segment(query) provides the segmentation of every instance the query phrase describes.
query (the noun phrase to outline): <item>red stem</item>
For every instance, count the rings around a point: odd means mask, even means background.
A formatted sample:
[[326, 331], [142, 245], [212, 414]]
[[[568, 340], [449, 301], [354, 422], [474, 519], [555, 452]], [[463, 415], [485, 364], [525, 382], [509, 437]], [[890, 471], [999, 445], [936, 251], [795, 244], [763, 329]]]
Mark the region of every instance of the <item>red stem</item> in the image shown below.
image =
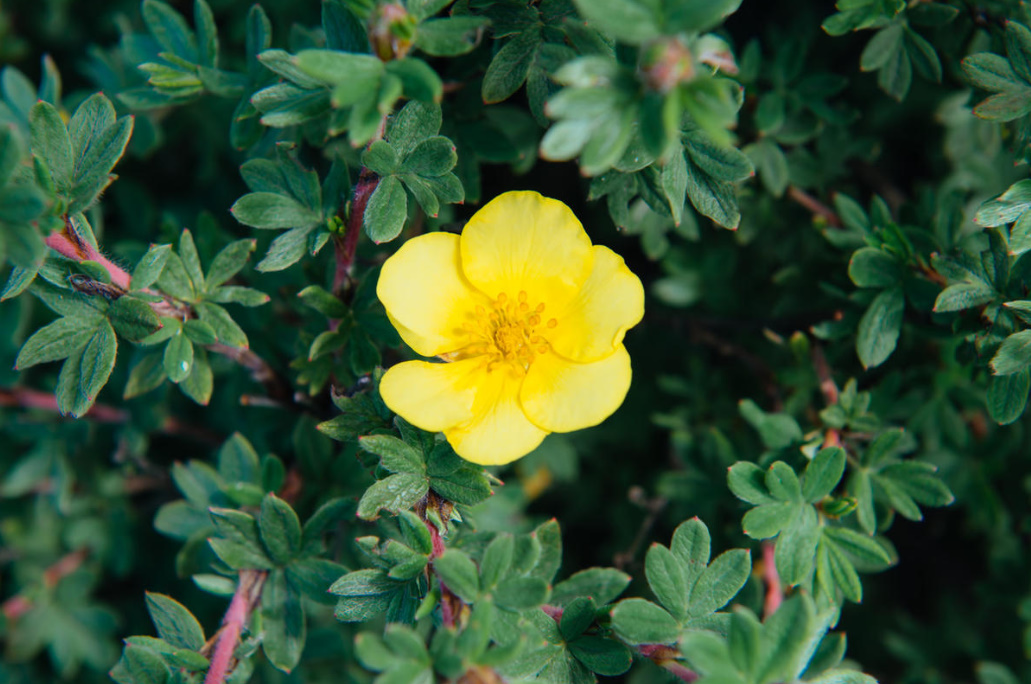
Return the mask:
[[261, 596], [261, 592], [267, 572], [258, 570], [240, 570], [238, 585], [224, 618], [210, 661], [210, 666], [203, 684], [223, 684], [229, 672], [233, 659], [233, 655], [246, 622]]
[[77, 234], [71, 222], [66, 220], [66, 229], [52, 234], [46, 238], [45, 243], [50, 247], [67, 258], [77, 261], [94, 261], [101, 265], [108, 271], [113, 284], [125, 290], [129, 288], [132, 277], [124, 270], [112, 262]]
[[363, 168], [355, 187], [349, 215], [346, 228], [343, 237], [339, 236], [334, 240], [336, 263], [333, 284], [333, 292], [339, 296], [346, 288], [350, 280], [359, 237], [363, 229], [365, 213], [369, 199], [379, 183], [379, 177], [366, 168]]
[[[89, 556], [90, 550], [84, 547], [68, 553], [45, 570], [43, 574], [43, 586], [48, 590], [56, 586], [60, 580], [76, 571]], [[8, 620], [12, 620], [22, 615], [33, 608], [33, 600], [24, 594], [18, 594], [5, 601], [0, 607], [0, 611]]]
[[783, 601], [783, 591], [775, 560], [775, 545], [765, 541], [762, 546], [763, 560], [763, 576], [767, 586], [767, 591], [764, 603], [764, 616], [768, 618], [778, 609]]
[[842, 227], [841, 221], [835, 211], [815, 198], [799, 188], [795, 186], [789, 186], [787, 193], [788, 197], [795, 202], [810, 211], [814, 216], [818, 216], [826, 220], [829, 225], [838, 228]]
[[[52, 394], [28, 388], [15, 387], [13, 388], [0, 388], [0, 406], [16, 406], [31, 409], [41, 409], [54, 412], [59, 412], [56, 397]], [[130, 415], [127, 411], [103, 404], [94, 404], [84, 416], [98, 422], [120, 424], [128, 421]]]

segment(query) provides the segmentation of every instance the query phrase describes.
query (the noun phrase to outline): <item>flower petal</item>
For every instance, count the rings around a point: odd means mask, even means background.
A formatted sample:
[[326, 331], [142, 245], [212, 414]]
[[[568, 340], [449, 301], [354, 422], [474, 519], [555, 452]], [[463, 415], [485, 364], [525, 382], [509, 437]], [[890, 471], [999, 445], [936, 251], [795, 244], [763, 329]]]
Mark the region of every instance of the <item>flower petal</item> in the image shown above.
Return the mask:
[[526, 416], [536, 425], [551, 432], [566, 432], [597, 425], [619, 408], [630, 386], [632, 372], [629, 354], [620, 344], [614, 353], [599, 361], [583, 364], [570, 361], [553, 354], [542, 354], [533, 361], [521, 388], [520, 401]]
[[486, 299], [463, 277], [460, 262], [460, 237], [447, 233], [428, 233], [409, 240], [384, 263], [377, 285], [377, 295], [404, 341], [418, 353], [424, 356], [433, 356], [463, 347], [467, 342], [462, 326], [478, 304], [486, 304]]
[[457, 454], [468, 461], [482, 465], [502, 465], [522, 457], [537, 447], [548, 433], [528, 421], [520, 405], [518, 397], [522, 374], [511, 374], [500, 368], [479, 378], [480, 384], [476, 401], [478, 416], [468, 423], [443, 431]]
[[424, 430], [437, 432], [471, 421], [475, 416], [474, 406], [478, 390], [477, 385], [485, 371], [486, 360], [481, 357], [450, 363], [431, 363], [423, 361], [409, 361], [398, 364], [388, 369], [381, 379], [380, 394], [388, 407], [410, 423]]
[[514, 298], [521, 291], [527, 291], [532, 306], [543, 301], [548, 307], [561, 307], [572, 298], [591, 272], [593, 257], [590, 240], [579, 221], [570, 209], [560, 201], [544, 197], [535, 192], [507, 192], [497, 197], [474, 214], [463, 230], [461, 238], [461, 261], [464, 274], [473, 285], [493, 299], [502, 293]]
[[626, 331], [641, 321], [644, 311], [644, 291], [641, 282], [627, 267], [623, 259], [607, 247], [594, 246], [594, 268], [575, 298], [563, 310], [552, 312], [546, 310], [541, 318], [553, 317], [558, 321], [555, 329], [544, 333], [556, 352], [568, 359], [580, 362], [590, 362], [604, 358], [622, 343]]

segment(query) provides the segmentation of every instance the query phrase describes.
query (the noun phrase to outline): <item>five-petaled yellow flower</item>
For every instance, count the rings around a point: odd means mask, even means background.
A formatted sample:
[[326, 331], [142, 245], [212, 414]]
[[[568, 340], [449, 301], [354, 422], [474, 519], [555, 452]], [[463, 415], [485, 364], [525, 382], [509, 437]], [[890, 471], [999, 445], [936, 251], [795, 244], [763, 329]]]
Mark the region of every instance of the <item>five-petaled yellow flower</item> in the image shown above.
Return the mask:
[[535, 449], [549, 432], [566, 432], [599, 424], [621, 405], [631, 382], [630, 358], [622, 343], [626, 331], [642, 319], [645, 296], [640, 280], [627, 268], [622, 258], [606, 247], [594, 245], [568, 206], [533, 192], [508, 192], [497, 197], [474, 214], [461, 235], [430, 233], [410, 239], [383, 266], [376, 291], [403, 340], [422, 356], [442, 358], [446, 363], [407, 361], [391, 367], [383, 376], [380, 391], [387, 406], [414, 425], [428, 431], [442, 431], [459, 456], [475, 463], [489, 465], [509, 463]]

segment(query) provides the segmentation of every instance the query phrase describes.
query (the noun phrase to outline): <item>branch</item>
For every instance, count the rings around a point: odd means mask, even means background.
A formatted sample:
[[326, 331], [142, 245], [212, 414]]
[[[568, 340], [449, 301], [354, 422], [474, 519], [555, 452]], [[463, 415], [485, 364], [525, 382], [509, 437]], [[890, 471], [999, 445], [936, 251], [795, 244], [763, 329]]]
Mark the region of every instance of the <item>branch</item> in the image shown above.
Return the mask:
[[699, 675], [685, 666], [681, 661], [676, 659], [682, 655], [674, 648], [664, 644], [645, 644], [637, 646], [638, 653], [644, 657], [648, 658], [684, 682], [694, 682], [699, 679]]
[[665, 497], [647, 498], [643, 489], [638, 486], [632, 486], [628, 492], [628, 499], [633, 503], [647, 510], [648, 514], [643, 520], [631, 544], [625, 551], [614, 554], [613, 563], [616, 568], [622, 570], [632, 562], [642, 544], [661, 513], [669, 503]]
[[762, 545], [763, 563], [763, 577], [767, 587], [767, 591], [764, 602], [764, 615], [766, 619], [778, 609], [783, 601], [784, 595], [775, 560], [775, 545], [765, 541]]
[[[832, 376], [828, 362], [821, 346], [814, 342], [811, 347], [811, 360], [818, 379], [821, 392], [825, 399], [827, 406], [837, 405], [839, 398], [839, 390]], [[840, 430], [832, 428], [827, 430], [824, 440], [824, 447], [841, 446], [841, 439]]]
[[[90, 554], [90, 548], [83, 547], [69, 553], [62, 557], [43, 572], [42, 581], [43, 587], [47, 590], [54, 588], [61, 580], [79, 569]], [[22, 592], [6, 600], [0, 607], [0, 612], [6, 619], [11, 620], [16, 619], [33, 608], [33, 601], [26, 593]]]
[[236, 590], [222, 622], [222, 626], [214, 638], [217, 640], [210, 658], [210, 666], [204, 680], [204, 684], [224, 684], [233, 663], [233, 655], [244, 627], [260, 599], [267, 572], [259, 570], [241, 570]]
[[842, 227], [842, 223], [836, 212], [832, 209], [796, 186], [790, 186], [787, 192], [787, 196], [796, 203], [809, 210], [814, 216], [822, 218], [830, 225], [836, 228]]
[[363, 167], [354, 191], [345, 231], [343, 236], [337, 236], [334, 241], [336, 262], [333, 283], [333, 293], [340, 297], [350, 284], [355, 255], [360, 234], [363, 230], [365, 213], [369, 199], [379, 183], [379, 177], [368, 169]]

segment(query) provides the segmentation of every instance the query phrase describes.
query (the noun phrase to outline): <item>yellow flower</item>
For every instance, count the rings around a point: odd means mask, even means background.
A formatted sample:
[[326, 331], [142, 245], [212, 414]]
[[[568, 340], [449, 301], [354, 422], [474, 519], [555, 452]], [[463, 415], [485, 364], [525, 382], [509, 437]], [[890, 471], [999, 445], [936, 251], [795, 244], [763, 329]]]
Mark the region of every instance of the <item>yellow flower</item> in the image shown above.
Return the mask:
[[492, 200], [470, 219], [461, 236], [434, 232], [408, 240], [383, 266], [376, 291], [400, 337], [420, 355], [441, 358], [445, 363], [409, 361], [393, 366], [383, 376], [380, 391], [387, 406], [414, 425], [428, 431], [442, 431], [458, 455], [476, 464], [491, 465], [509, 463], [535, 449], [549, 432], [567, 432], [599, 424], [621, 405], [631, 382], [630, 359], [622, 343], [625, 332], [643, 318], [643, 287], [621, 258], [605, 246], [593, 246], [579, 221], [566, 205], [533, 192], [508, 192]]

